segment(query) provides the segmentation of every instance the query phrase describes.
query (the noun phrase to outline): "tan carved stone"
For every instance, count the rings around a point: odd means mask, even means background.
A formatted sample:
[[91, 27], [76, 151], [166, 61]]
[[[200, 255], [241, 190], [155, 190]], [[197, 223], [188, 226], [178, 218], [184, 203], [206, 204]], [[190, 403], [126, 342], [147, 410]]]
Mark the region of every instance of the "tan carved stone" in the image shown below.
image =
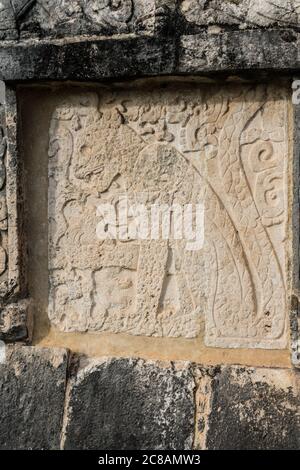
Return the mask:
[[[74, 92], [57, 106], [51, 121], [49, 159], [49, 270], [50, 276], [49, 319], [60, 331], [93, 331], [124, 332], [136, 335], [196, 338], [205, 322], [205, 341], [208, 346], [280, 349], [286, 347], [287, 308], [286, 303], [287, 276], [288, 164], [287, 112], [288, 104], [285, 90], [271, 86], [230, 85], [222, 87], [198, 85], [136, 90], [132, 88], [109, 91]], [[123, 194], [148, 206], [152, 204], [204, 204], [204, 246], [197, 250], [187, 250], [187, 240], [168, 239], [150, 240], [99, 240], [95, 234], [98, 221], [97, 205], [104, 203], [117, 204]]]

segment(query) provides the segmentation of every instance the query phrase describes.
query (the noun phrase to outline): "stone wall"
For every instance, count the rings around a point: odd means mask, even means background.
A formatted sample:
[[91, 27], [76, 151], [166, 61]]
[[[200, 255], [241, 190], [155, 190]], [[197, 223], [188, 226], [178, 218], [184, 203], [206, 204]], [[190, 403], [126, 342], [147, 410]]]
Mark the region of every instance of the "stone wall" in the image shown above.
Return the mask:
[[[9, 1], [0, 3], [0, 191], [0, 338], [6, 345], [0, 344], [0, 449], [299, 449], [299, 127], [299, 105], [294, 103], [292, 83], [300, 66], [298, 54], [300, 6], [298, 1], [139, 0], [109, 1]], [[99, 234], [107, 231], [106, 218], [98, 207], [111, 206], [119, 209], [125, 194], [127, 203], [143, 205], [147, 212], [160, 207], [156, 237], [131, 237], [117, 218], [109, 229], [124, 236], [102, 239]], [[190, 222], [204, 222], [200, 238], [177, 237], [175, 224], [167, 237], [160, 237], [160, 220], [175, 221], [178, 211], [192, 206]]]

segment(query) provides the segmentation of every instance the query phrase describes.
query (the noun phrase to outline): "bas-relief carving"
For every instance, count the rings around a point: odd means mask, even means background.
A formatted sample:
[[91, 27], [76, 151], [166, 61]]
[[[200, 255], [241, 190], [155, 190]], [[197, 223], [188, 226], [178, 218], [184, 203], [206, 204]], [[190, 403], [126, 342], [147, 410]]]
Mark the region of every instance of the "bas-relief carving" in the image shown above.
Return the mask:
[[[69, 94], [57, 107], [51, 122], [49, 160], [49, 273], [50, 277], [49, 318], [60, 331], [97, 331], [124, 332], [136, 335], [183, 337], [196, 337], [205, 322], [205, 341], [208, 346], [282, 348], [286, 347], [286, 261], [288, 139], [287, 134], [287, 102], [285, 91], [271, 86], [234, 86], [221, 88], [213, 86], [194, 89], [121, 90], [111, 93], [104, 91]], [[185, 241], [172, 240], [145, 241], [98, 240], [95, 234], [97, 205], [102, 202], [116, 203], [118, 195], [125, 193], [131, 198], [144, 193], [144, 203], [205, 203], [205, 245], [200, 251], [186, 251]]]
[[117, 27], [123, 24], [126, 28], [126, 24], [130, 19], [133, 13], [133, 0], [113, 0], [109, 2], [106, 0], [90, 0], [92, 1], [82, 3], [82, 7], [84, 12], [88, 19], [89, 19], [96, 24], [104, 25], [107, 24], [112, 26]]
[[102, 34], [116, 34], [136, 32], [151, 31], [156, 27], [162, 27], [169, 19], [169, 14], [175, 10], [175, 3], [171, 0], [150, 0], [146, 2], [142, 0], [74, 0], [70, 1], [62, 0], [34, 0], [31, 4], [31, 10], [27, 12], [21, 20], [21, 34], [26, 36], [26, 34], [36, 32], [51, 36], [56, 34], [61, 35]]
[[235, 1], [211, 0], [207, 2], [206, 0], [182, 0], [180, 4], [180, 10], [186, 20], [197, 25], [204, 26], [207, 24], [238, 24], [241, 28], [268, 27], [274, 25], [285, 26], [295, 26], [299, 24], [300, 3], [299, 0], [243, 0]]
[[183, 17], [188, 23], [204, 27], [215, 24], [237, 25], [242, 29], [249, 28], [278, 26], [283, 27], [299, 26], [300, 0], [234, 0], [225, 2], [220, 0], [182, 0], [178, 2], [174, 0], [41, 0], [2, 0], [0, 4], [0, 36], [4, 39], [17, 39], [19, 35], [23, 38], [42, 36], [69, 36], [91, 34], [113, 34], [155, 32], [166, 30], [178, 21], [173, 18], [174, 13], [180, 24]]

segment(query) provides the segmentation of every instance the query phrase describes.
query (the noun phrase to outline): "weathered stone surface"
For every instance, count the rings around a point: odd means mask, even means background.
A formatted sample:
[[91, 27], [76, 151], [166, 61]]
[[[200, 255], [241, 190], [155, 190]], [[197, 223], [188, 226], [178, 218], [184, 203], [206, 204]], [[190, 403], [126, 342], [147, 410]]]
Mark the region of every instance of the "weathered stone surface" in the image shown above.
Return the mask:
[[[26, 297], [26, 283], [24, 271], [24, 263], [25, 255], [24, 238], [22, 222], [22, 191], [21, 162], [19, 158], [17, 113], [17, 107], [15, 90], [1, 82], [0, 87], [0, 194], [0, 309], [3, 309], [9, 303], [15, 304], [18, 301]], [[24, 310], [21, 306], [20, 311]]]
[[23, 16], [35, 2], [35, 0], [2, 0], [0, 6], [0, 39], [10, 40], [14, 40], [18, 39], [19, 35], [18, 27], [18, 23]]
[[32, 327], [33, 327], [31, 314], [29, 312], [29, 303], [26, 299], [15, 304], [9, 304], [0, 311], [0, 340], [7, 342], [21, 341], [30, 340], [32, 333]]
[[19, 20], [25, 15], [28, 10], [32, 7], [36, 0], [11, 0], [10, 2], [14, 11], [16, 19]]
[[[193, 442], [194, 449], [234, 449], [299, 449], [299, 417], [299, 377], [295, 371], [287, 369], [257, 369], [234, 366], [214, 367], [200, 367], [186, 363], [163, 363], [133, 359], [105, 359], [99, 360], [82, 361], [79, 371], [71, 379], [68, 389], [63, 435], [63, 448], [69, 449], [190, 449]], [[193, 421], [197, 423], [196, 435], [193, 434]]]
[[[295, 202], [293, 224], [288, 189], [288, 175], [291, 135], [287, 126], [289, 93], [281, 87], [222, 86], [207, 91], [186, 85], [145, 91], [121, 89], [112, 94], [108, 91], [68, 95], [52, 119], [51, 132], [49, 208], [50, 216], [50, 319], [60, 331], [124, 332], [137, 335], [196, 337], [205, 321], [206, 345], [219, 347], [286, 348], [289, 308], [293, 363], [299, 366], [299, 273], [298, 244], [293, 246], [294, 259], [288, 258], [287, 227], [292, 225], [294, 240], [298, 231], [299, 165], [294, 166]], [[1, 0], [0, 5], [0, 75], [5, 81], [76, 80], [85, 81], [171, 75], [197, 75], [226, 77], [237, 74], [256, 79], [281, 73], [291, 75], [300, 69], [299, 40], [300, 0], [94, 0]], [[299, 448], [299, 393], [293, 371], [228, 367], [212, 370], [184, 365], [113, 359], [88, 363], [71, 379], [64, 430], [64, 448], [121, 448], [164, 448], [190, 448], [194, 437], [200, 448], [268, 449]], [[0, 448], [59, 448], [68, 355], [63, 351], [9, 348], [7, 363], [0, 366]], [[18, 141], [18, 118], [15, 91], [8, 87], [0, 96], [0, 339], [7, 341], [27, 340], [29, 335], [26, 293], [24, 232], [22, 226], [22, 182]], [[97, 201], [112, 200], [125, 188], [132, 195], [147, 191], [158, 201], [204, 202], [206, 210], [206, 244], [200, 255], [185, 256], [183, 244], [170, 243], [113, 245], [109, 243], [99, 244], [90, 234], [95, 232]], [[299, 160], [299, 110], [295, 109], [294, 157]], [[193, 423], [198, 418], [200, 436], [194, 436]], [[293, 294], [288, 300], [285, 289]]]
[[[180, 49], [178, 53], [178, 61], [177, 68], [180, 73], [198, 73], [202, 70], [204, 72], [225, 71], [229, 72], [244, 71], [267, 70], [273, 68], [275, 64], [278, 71], [282, 71], [286, 69], [287, 64], [296, 69], [299, 65], [299, 39], [297, 34], [290, 30], [279, 32], [275, 30], [265, 31], [235, 31], [212, 34], [206, 32], [194, 35], [183, 35], [180, 39]], [[276, 47], [271, 46], [276, 43]]]
[[7, 149], [6, 126], [6, 116], [4, 103], [5, 101], [5, 89], [3, 85], [1, 88], [0, 105], [0, 293], [2, 296], [6, 294], [7, 290], [8, 274], [7, 268], [8, 248], [8, 240], [7, 231], [8, 227], [7, 210], [6, 187], [6, 159]]
[[[291, 308], [290, 319], [291, 341], [292, 362], [295, 366], [300, 367], [300, 307], [299, 303], [300, 281], [300, 261], [299, 257], [300, 249], [300, 223], [298, 215], [300, 210], [300, 197], [299, 184], [300, 162], [300, 107], [297, 103], [294, 107], [294, 119], [293, 152], [294, 156], [293, 167], [293, 215], [292, 224], [293, 228], [292, 239], [293, 261], [292, 273], [293, 287], [293, 292], [290, 300]], [[292, 88], [297, 89], [297, 81], [295, 81]]]
[[10, 0], [2, 0], [0, 8], [0, 40], [5, 39], [17, 39], [18, 37], [16, 30], [15, 16]]
[[179, 0], [115, 0], [96, 0], [91, 1], [81, 0], [71, 0], [67, 2], [63, 0], [3, 0], [0, 12], [0, 38], [9, 39], [40, 37], [64, 37], [88, 35], [143, 34], [157, 34], [157, 32], [168, 34], [175, 31], [189, 33], [199, 32], [208, 26], [226, 27], [231, 26], [242, 29], [268, 28], [273, 27], [282, 28], [291, 27], [296, 29], [299, 25], [300, 5], [299, 0], [224, 0]]
[[298, 298], [294, 294], [291, 299], [290, 325], [291, 335], [291, 357], [293, 365], [300, 368], [300, 310]]
[[[293, 71], [299, 67], [298, 43], [299, 39], [298, 31], [300, 6], [299, 1], [264, 0], [226, 1], [215, 0], [207, 3], [201, 0], [186, 0], [179, 3], [174, 0], [127, 0], [112, 2], [103, 0], [99, 3], [74, 0], [66, 3], [60, 0], [49, 0], [25, 1], [14, 2], [14, 9], [4, 2], [0, 13], [0, 37], [16, 39], [32, 39], [28, 43], [20, 42], [2, 43], [0, 50], [0, 77], [7, 80], [40, 79], [74, 79], [95, 80], [112, 77], [129, 77], [171, 73], [207, 73], [242, 70], [252, 71], [273, 69]], [[41, 45], [37, 39], [41, 37], [46, 39]], [[102, 41], [89, 40], [98, 36]], [[52, 42], [63, 37], [64, 41]], [[226, 24], [226, 31], [221, 30]], [[213, 26], [207, 30], [207, 25]]]
[[60, 435], [63, 415], [67, 362], [67, 354], [65, 350], [53, 349], [43, 349], [28, 347], [6, 347], [6, 362], [0, 365], [0, 449], [59, 449], [60, 443]]
[[300, 4], [299, 0], [211, 0], [207, 2], [206, 0], [181, 0], [180, 11], [189, 23], [200, 26], [215, 25], [236, 25], [242, 28], [248, 28], [278, 26], [296, 26], [299, 24]]
[[174, 40], [166, 38], [162, 44], [160, 38], [136, 37], [134, 38], [112, 39], [105, 39], [95, 42], [91, 41], [83, 42], [65, 42], [57, 44], [33, 42], [29, 48], [27, 44], [11, 46], [0, 47], [0, 79], [7, 80], [27, 80], [31, 79], [38, 80], [48, 79], [59, 80], [69, 79], [74, 80], [91, 80], [110, 77], [132, 77], [136, 76], [163, 75], [172, 73], [174, 66], [174, 59], [175, 53]]
[[299, 375], [292, 370], [272, 369], [258, 369], [235, 367], [225, 367], [213, 378], [211, 387], [212, 391], [211, 408], [208, 423], [208, 429], [206, 443], [207, 449], [223, 449], [230, 450], [261, 449], [265, 450], [278, 449], [299, 449], [300, 443], [300, 414]]
[[[286, 276], [287, 180], [288, 157], [287, 100], [285, 87], [257, 86], [199, 87], [196, 93], [191, 87], [181, 86], [179, 99], [178, 86], [167, 89], [125, 89], [121, 91], [66, 94], [56, 107], [50, 127], [49, 172], [49, 316], [53, 324], [62, 331], [109, 331], [151, 336], [196, 337], [200, 332], [201, 322], [206, 321], [206, 345], [220, 347], [285, 348], [287, 343], [287, 321], [285, 283]], [[96, 229], [104, 223], [97, 209], [100, 205], [112, 203], [117, 206], [125, 194], [131, 204], [144, 204], [149, 214], [153, 205], [166, 208], [204, 205], [204, 247], [198, 237], [189, 239], [181, 232], [182, 240], [173, 238], [154, 240], [149, 230], [146, 239], [121, 237], [120, 230], [115, 234], [116, 240], [97, 239]]]
[[300, 66], [298, 50], [299, 34], [289, 29], [282, 30], [234, 31], [209, 35], [206, 31], [199, 34], [185, 36], [151, 37], [145, 36], [125, 37], [121, 35], [113, 38], [77, 41], [72, 39], [54, 42], [42, 42], [36, 41], [9, 43], [7, 42], [0, 47], [0, 80], [10, 81], [35, 80], [69, 80], [94, 81], [108, 79], [129, 78], [183, 74], [190, 75], [211, 75], [222, 74], [223, 78], [236, 73], [247, 79], [252, 78], [256, 80], [273, 75], [274, 70], [278, 73], [294, 73]]
[[[36, 37], [52, 37], [77, 36], [90, 34], [105, 35], [138, 33], [136, 34], [153, 33], [160, 31], [167, 31], [170, 27], [176, 5], [174, 0], [132, 0], [94, 0], [90, 1], [82, 0], [74, 0], [66, 2], [65, 0], [35, 0], [30, 2], [18, 1], [15, 10], [19, 26], [19, 33], [21, 38]], [[3, 21], [3, 30], [6, 25]]]
[[194, 380], [188, 364], [182, 363], [171, 364], [131, 359], [104, 359], [100, 361], [90, 361], [85, 367], [81, 368], [76, 376], [70, 381], [67, 402], [67, 413], [65, 417], [64, 436], [64, 449], [103, 449], [107, 450], [138, 449], [191, 449], [193, 441], [194, 415]]

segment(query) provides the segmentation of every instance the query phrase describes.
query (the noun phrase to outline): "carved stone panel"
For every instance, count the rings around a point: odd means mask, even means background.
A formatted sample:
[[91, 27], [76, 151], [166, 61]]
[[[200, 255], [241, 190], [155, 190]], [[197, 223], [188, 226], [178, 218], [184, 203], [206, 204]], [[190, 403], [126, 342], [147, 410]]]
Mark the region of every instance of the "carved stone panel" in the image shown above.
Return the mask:
[[[190, 338], [198, 336], [205, 323], [205, 341], [208, 346], [281, 349], [287, 346], [287, 281], [288, 245], [287, 241], [289, 149], [288, 142], [288, 102], [285, 87], [260, 85], [198, 86], [180, 85], [150, 89], [119, 88], [112, 91], [101, 89], [86, 92], [72, 91], [58, 104], [52, 117], [50, 130], [48, 215], [49, 219], [49, 319], [61, 331], [124, 332], [135, 335], [182, 337]], [[194, 207], [204, 207], [204, 242], [195, 249], [189, 248], [190, 240], [174, 236], [153, 238], [97, 237], [97, 227], [104, 217], [98, 207], [107, 204], [118, 209], [124, 194], [129, 201], [137, 201], [145, 207], [172, 207], [170, 218], [175, 221], [174, 207], [193, 207], [192, 221], [196, 221]]]
[[80, 36], [89, 34], [98, 35], [110, 35], [134, 33], [141, 34], [150, 34], [167, 30], [172, 20], [172, 16], [177, 3], [172, 0], [72, 0], [31, 0], [18, 2], [12, 9], [7, 8], [2, 14], [0, 9], [0, 29], [8, 28], [6, 18], [8, 11], [14, 19], [14, 12], [19, 25], [19, 33], [22, 38], [33, 37], [61, 37]]

